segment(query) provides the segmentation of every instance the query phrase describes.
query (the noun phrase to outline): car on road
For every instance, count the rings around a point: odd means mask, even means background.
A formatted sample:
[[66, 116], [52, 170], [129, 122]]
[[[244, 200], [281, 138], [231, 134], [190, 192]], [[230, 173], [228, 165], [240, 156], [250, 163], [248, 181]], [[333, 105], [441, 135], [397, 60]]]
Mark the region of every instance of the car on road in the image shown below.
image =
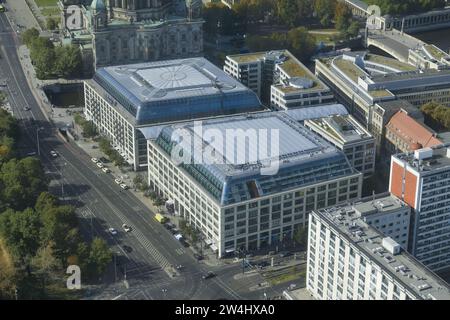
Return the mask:
[[186, 248], [190, 247], [190, 245], [187, 241], [182, 238], [182, 239], [179, 240], [182, 245]]
[[280, 252], [279, 256], [282, 258], [287, 257], [292, 255], [293, 254], [289, 251], [284, 251]]
[[109, 234], [115, 235], [119, 234], [118, 233], [116, 229], [111, 227], [110, 229], [109, 227], [108, 231], [111, 233]]
[[202, 275], [202, 279], [204, 280], [212, 278], [216, 276], [217, 275], [213, 272], [210, 271], [206, 273], [207, 274]]
[[120, 185], [121, 183], [122, 185], [122, 180], [118, 178], [117, 178], [113, 181], [115, 181], [115, 183]]
[[123, 245], [123, 249], [128, 253], [131, 253], [133, 250], [130, 246], [126, 245]]
[[99, 160], [96, 158], [91, 158], [91, 161], [95, 163], [97, 163]]
[[103, 167], [102, 170], [104, 173], [110, 173], [111, 171], [109, 168], [105, 167]]
[[99, 168], [103, 168], [105, 166], [100, 162], [98, 162], [96, 163]]
[[177, 240], [181, 241], [183, 239], [183, 235], [179, 233], [174, 235]]
[[178, 228], [173, 228], [172, 230], [171, 228], [171, 233], [175, 235], [176, 234], [178, 234], [180, 230], [176, 229]]
[[197, 253], [194, 253], [194, 258], [199, 261], [202, 260], [203, 260], [203, 256]]
[[58, 156], [57, 152], [56, 152], [52, 150], [51, 152], [50, 150], [50, 154], [53, 158], [57, 158]]
[[31, 108], [27, 106], [23, 108], [24, 111], [28, 111], [32, 109]]
[[129, 189], [127, 188], [129, 187], [125, 184], [124, 183], [120, 184], [120, 187], [125, 190]]
[[132, 230], [131, 227], [126, 224], [123, 224], [122, 227], [123, 228], [125, 232], [130, 232]]

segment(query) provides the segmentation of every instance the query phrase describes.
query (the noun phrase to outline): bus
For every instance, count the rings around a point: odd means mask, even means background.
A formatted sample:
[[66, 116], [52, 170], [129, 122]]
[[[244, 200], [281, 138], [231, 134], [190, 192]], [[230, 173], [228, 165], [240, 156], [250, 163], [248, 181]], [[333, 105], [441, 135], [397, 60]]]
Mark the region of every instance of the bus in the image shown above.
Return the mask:
[[6, 8], [2, 5], [0, 5], [0, 12], [5, 12], [6, 10]]

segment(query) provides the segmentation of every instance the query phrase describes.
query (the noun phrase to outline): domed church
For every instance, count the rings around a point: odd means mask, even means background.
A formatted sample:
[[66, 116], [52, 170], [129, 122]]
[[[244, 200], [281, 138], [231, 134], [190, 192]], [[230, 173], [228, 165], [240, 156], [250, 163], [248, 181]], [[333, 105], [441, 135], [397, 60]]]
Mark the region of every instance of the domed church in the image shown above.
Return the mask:
[[59, 5], [61, 9], [63, 30], [62, 43], [79, 45], [82, 52], [85, 73], [90, 73], [99, 67], [113, 65], [199, 56], [203, 53], [203, 21], [200, 16], [200, 12], [202, 4], [202, 0], [60, 0]]

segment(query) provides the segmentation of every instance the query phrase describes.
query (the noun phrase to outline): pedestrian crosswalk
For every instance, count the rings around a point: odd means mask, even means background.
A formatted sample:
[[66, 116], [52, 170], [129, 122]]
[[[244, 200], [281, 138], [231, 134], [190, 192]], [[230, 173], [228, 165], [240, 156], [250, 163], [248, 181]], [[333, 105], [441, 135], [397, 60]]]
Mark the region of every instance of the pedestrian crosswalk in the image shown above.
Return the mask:
[[181, 248], [178, 248], [175, 250], [178, 255], [183, 255], [185, 252], [185, 250]]

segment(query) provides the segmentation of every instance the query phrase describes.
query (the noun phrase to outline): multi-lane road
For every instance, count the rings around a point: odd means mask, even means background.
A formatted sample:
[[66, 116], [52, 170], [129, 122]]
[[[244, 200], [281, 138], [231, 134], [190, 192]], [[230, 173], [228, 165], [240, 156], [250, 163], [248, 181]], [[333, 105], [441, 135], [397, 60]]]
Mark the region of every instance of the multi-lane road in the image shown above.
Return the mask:
[[[85, 298], [100, 298], [175, 299], [261, 299], [263, 292], [247, 290], [249, 286], [260, 280], [256, 276], [247, 281], [236, 281], [233, 277], [240, 272], [239, 264], [213, 268], [196, 261], [188, 248], [184, 248], [164, 227], [152, 219], [153, 213], [129, 191], [123, 190], [113, 182], [113, 176], [102, 173], [84, 152], [74, 144], [68, 143], [59, 137], [56, 130], [47, 120], [39, 106], [28, 83], [17, 54], [17, 47], [20, 41], [4, 13], [0, 15], [0, 78], [6, 81], [10, 104], [16, 118], [20, 119], [23, 135], [21, 143], [23, 156], [32, 151], [37, 152], [52, 180], [51, 191], [60, 196], [65, 201], [76, 206], [80, 217], [82, 231], [88, 236], [100, 236], [107, 240], [114, 252], [117, 267], [113, 269], [114, 276], [104, 280], [108, 285], [101, 286], [102, 290]], [[176, 277], [169, 277], [167, 270], [170, 265], [181, 265], [185, 266]], [[219, 276], [203, 281], [200, 276], [210, 270], [215, 271]], [[117, 236], [113, 236], [106, 231], [110, 226], [120, 231]], [[126, 233], [121, 228], [123, 222], [132, 227], [132, 232]], [[60, 155], [55, 160], [48, 154], [53, 149]], [[127, 285], [123, 282], [126, 273]], [[27, 112], [25, 106], [30, 108]]]

